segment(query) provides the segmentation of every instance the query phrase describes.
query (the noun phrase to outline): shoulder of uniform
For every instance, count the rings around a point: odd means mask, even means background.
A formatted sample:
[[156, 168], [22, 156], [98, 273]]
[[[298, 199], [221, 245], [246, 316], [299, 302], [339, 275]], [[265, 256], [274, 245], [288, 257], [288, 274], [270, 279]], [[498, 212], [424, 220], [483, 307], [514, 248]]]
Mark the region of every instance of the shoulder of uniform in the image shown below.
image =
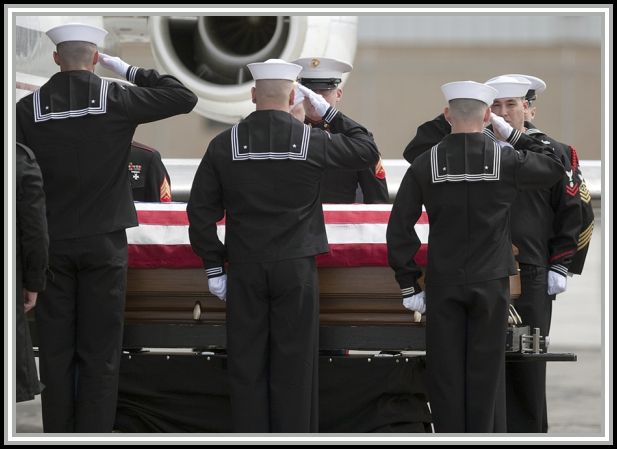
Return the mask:
[[16, 104], [16, 110], [18, 110], [21, 108], [31, 108], [33, 103], [33, 96], [34, 92], [31, 92], [18, 100]]
[[429, 150], [425, 151], [416, 157], [410, 165], [410, 167], [414, 168], [426, 163], [428, 162], [426, 161], [431, 159], [431, 155], [433, 151], [437, 151], [439, 144], [434, 144]]
[[142, 150], [149, 153], [159, 153], [158, 150], [141, 143], [133, 141], [131, 144], [131, 149], [134, 150]]
[[231, 139], [233, 135], [237, 135], [238, 127], [244, 123], [244, 121], [240, 121], [242, 122], [237, 123], [231, 127], [221, 132], [214, 137], [209, 143], [208, 148], [215, 146], [222, 145], [230, 145]]
[[17, 148], [22, 150], [23, 152], [29, 160], [36, 160], [36, 158], [33, 152], [30, 148], [23, 144], [18, 142], [16, 142]]

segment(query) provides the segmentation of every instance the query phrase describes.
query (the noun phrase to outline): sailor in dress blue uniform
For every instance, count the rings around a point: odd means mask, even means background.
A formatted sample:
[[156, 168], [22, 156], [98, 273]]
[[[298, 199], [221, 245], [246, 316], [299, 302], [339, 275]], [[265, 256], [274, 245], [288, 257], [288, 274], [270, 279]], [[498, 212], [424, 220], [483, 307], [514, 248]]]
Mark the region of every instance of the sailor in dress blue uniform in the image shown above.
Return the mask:
[[[28, 145], [36, 155], [43, 175], [50, 240], [50, 267], [52, 276], [38, 302], [36, 320], [40, 349], [41, 380], [45, 387], [42, 396], [43, 426], [45, 432], [112, 432], [115, 416], [122, 337], [128, 254], [125, 228], [138, 225], [127, 170], [131, 142], [137, 125], [192, 111], [197, 97], [173, 77], [130, 65], [118, 58], [97, 52], [106, 34], [105, 30], [84, 24], [66, 24], [51, 29], [46, 33], [57, 47], [54, 58], [61, 70], [39, 89], [16, 104], [17, 141]], [[105, 80], [93, 73], [97, 62], [137, 85], [127, 86]]]
[[[319, 296], [315, 255], [329, 251], [319, 193], [320, 182], [326, 168], [362, 169], [374, 165], [380, 156], [373, 139], [367, 130], [330, 106], [321, 96], [306, 90], [315, 112], [308, 112], [316, 119], [324, 118], [330, 132], [305, 125], [289, 113], [294, 101], [294, 83], [302, 67], [279, 60], [269, 60], [263, 63], [248, 64], [256, 83], [252, 95], [257, 109], [245, 119], [211, 141], [194, 178], [187, 210], [189, 219], [189, 234], [192, 248], [203, 260], [209, 279], [210, 291], [226, 301], [228, 367], [234, 432], [316, 432], [318, 428], [318, 362]], [[225, 243], [218, 240], [216, 223], [225, 216]]]

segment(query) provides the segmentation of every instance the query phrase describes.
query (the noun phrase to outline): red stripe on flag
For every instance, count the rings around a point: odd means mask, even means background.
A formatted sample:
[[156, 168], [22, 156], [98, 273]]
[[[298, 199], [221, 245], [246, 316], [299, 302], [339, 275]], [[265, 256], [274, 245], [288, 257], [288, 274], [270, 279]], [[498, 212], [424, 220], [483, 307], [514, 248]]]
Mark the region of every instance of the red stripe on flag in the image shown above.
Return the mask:
[[390, 214], [390, 211], [324, 211], [324, 219], [326, 223], [333, 224], [345, 224], [368, 223], [373, 223], [384, 224], [388, 222]]
[[[190, 245], [156, 245], [128, 244], [129, 268], [203, 268], [202, 261], [192, 250]], [[322, 267], [346, 267], [369, 266], [388, 266], [387, 259], [387, 248], [385, 244], [331, 244], [329, 253], [317, 256], [317, 266]], [[416, 262], [422, 266], [426, 266], [427, 244], [422, 244], [415, 258]]]
[[[384, 244], [329, 244], [330, 252], [326, 254], [317, 255], [317, 266], [322, 267], [347, 267], [370, 266], [388, 266], [387, 255], [387, 246]], [[425, 266], [427, 261], [427, 244], [422, 244], [414, 259], [420, 266]]]
[[[387, 224], [390, 216], [390, 211], [324, 211], [324, 219], [327, 224], [358, 224], [362, 223], [373, 224]], [[138, 220], [140, 224], [158, 225], [189, 225], [186, 211], [178, 210], [141, 210], [137, 209]], [[428, 218], [424, 211], [417, 222], [419, 224], [428, 224]], [[224, 219], [217, 224], [225, 224]]]
[[202, 261], [193, 251], [190, 245], [142, 245], [128, 244], [128, 264], [130, 268], [199, 268], [203, 267]]
[[[364, 223], [371, 224], [387, 224], [390, 216], [390, 211], [333, 211], [324, 211], [325, 224], [360, 224]], [[428, 224], [428, 218], [425, 211], [423, 212], [417, 222], [419, 224]]]
[[385, 244], [329, 244], [330, 252], [317, 256], [317, 266], [322, 267], [342, 267], [365, 266], [387, 266], [387, 249]]
[[139, 224], [158, 225], [188, 225], [189, 223], [186, 211], [174, 211], [152, 210], [137, 210], [138, 220]]
[[[152, 225], [186, 226], [189, 225], [188, 217], [186, 211], [149, 210], [137, 210], [138, 220], [139, 224]], [[220, 225], [225, 225], [225, 219], [224, 219], [216, 223]]]

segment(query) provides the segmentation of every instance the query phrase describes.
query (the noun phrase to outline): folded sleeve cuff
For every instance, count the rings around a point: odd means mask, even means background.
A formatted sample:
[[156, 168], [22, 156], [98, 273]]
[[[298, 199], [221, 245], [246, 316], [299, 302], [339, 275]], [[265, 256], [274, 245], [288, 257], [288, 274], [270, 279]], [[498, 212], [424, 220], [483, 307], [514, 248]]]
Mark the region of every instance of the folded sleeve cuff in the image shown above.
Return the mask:
[[507, 142], [511, 144], [512, 146], [516, 145], [522, 134], [519, 130], [515, 129], [514, 128], [510, 135], [507, 139]]
[[566, 277], [568, 272], [568, 268], [566, 266], [558, 264], [552, 264], [554, 265], [550, 265], [549, 270], [557, 273], [562, 275], [562, 276]]
[[407, 298], [417, 294], [421, 292], [422, 290], [417, 283], [413, 284], [405, 287], [401, 286], [401, 293], [403, 298]]
[[206, 268], [205, 270], [207, 274], [208, 279], [223, 276], [221, 275], [225, 274], [224, 267], [222, 266], [218, 266], [220, 267]]
[[135, 83], [135, 79], [137, 72], [139, 69], [139, 67], [133, 66], [129, 66], [128, 70], [127, 68], [126, 78], [129, 82], [134, 83]]
[[328, 124], [332, 122], [339, 111], [335, 108], [331, 106], [332, 107], [329, 107], [325, 114], [323, 118], [324, 122]]

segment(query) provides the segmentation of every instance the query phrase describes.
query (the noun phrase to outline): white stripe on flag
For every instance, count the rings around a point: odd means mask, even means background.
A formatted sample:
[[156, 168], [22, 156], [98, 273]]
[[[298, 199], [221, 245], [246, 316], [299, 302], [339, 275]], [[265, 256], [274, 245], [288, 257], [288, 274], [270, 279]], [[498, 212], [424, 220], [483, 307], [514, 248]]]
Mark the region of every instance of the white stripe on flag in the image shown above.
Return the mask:
[[324, 211], [357, 211], [361, 212], [372, 211], [391, 211], [392, 205], [390, 204], [323, 204], [322, 206]]
[[[188, 225], [182, 226], [150, 225], [139, 225], [141, 226], [127, 229], [127, 236], [128, 244], [139, 245], [189, 245], [190, 243], [188, 232]], [[225, 226], [217, 226], [217, 234], [221, 242], [224, 242], [225, 234]]]
[[139, 202], [135, 202], [135, 207], [137, 211], [160, 211], [164, 212], [171, 211], [186, 211], [187, 203], [177, 203], [173, 202], [165, 203], [151, 203], [145, 202], [143, 203]]
[[[368, 224], [325, 224], [329, 244], [386, 244], [386, 224], [366, 223]], [[138, 227], [126, 229], [128, 244], [139, 245], [186, 245], [190, 244], [187, 225], [180, 226], [148, 225], [143, 224]], [[429, 224], [416, 224], [415, 229], [422, 244], [428, 242]], [[225, 238], [225, 226], [217, 226], [217, 235], [222, 243]]]
[[154, 225], [141, 225], [138, 227], [126, 229], [128, 244], [139, 245], [146, 245], [150, 244], [157, 245], [176, 245], [189, 244], [188, 231], [188, 226], [176, 226]]

